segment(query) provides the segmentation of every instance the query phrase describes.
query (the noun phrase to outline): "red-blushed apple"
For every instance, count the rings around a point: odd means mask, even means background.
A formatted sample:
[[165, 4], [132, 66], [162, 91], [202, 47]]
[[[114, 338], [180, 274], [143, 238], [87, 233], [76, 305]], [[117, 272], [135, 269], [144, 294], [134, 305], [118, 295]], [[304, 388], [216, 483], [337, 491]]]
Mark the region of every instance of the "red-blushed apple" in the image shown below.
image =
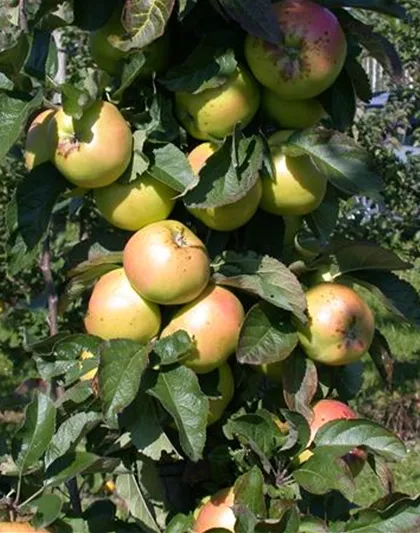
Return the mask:
[[125, 246], [123, 262], [126, 274], [135, 290], [145, 298], [154, 302], [165, 305], [175, 305], [187, 303], [198, 297], [208, 284], [210, 276], [210, 264], [206, 248], [201, 240], [188, 228], [180, 222], [173, 220], [163, 220], [149, 225], [141, 229], [133, 235]]
[[204, 533], [211, 529], [222, 528], [234, 533], [234, 529], [236, 522], [236, 517], [232, 509], [234, 502], [234, 495], [233, 488], [227, 488], [219, 491], [210, 497], [208, 501], [202, 505], [197, 514], [193, 527], [193, 533]]
[[159, 333], [161, 322], [161, 316], [159, 306], [144, 299], [133, 289], [126, 276], [123, 268], [118, 268], [103, 275], [96, 284], [90, 297], [84, 323], [87, 332], [107, 340], [119, 338], [133, 340], [146, 343]]
[[262, 93], [261, 106], [267, 116], [275, 122], [278, 127], [286, 129], [296, 130], [309, 128], [317, 124], [326, 114], [324, 109], [319, 101], [314, 98], [298, 100], [285, 100], [281, 98], [275, 93], [265, 88]]
[[245, 56], [251, 70], [259, 82], [285, 99], [295, 100], [312, 98], [320, 94], [332, 85], [342, 70], [347, 54], [347, 44], [345, 35], [336, 16], [329, 10], [309, 0], [286, 0], [272, 4], [281, 34], [281, 40], [277, 43], [270, 43], [252, 35], [248, 35], [245, 40]]
[[[312, 443], [318, 430], [327, 423], [336, 420], [344, 419], [351, 420], [358, 419], [359, 417], [356, 412], [351, 409], [348, 405], [340, 401], [332, 399], [324, 399], [317, 402], [313, 407], [313, 418], [310, 427], [311, 432], [310, 443]], [[367, 460], [367, 453], [362, 449], [356, 448], [345, 455], [344, 459], [348, 465], [354, 477], [359, 474]]]
[[[261, 179], [258, 179], [254, 186], [240, 199], [236, 202], [223, 206], [212, 208], [187, 208], [194, 216], [210, 228], [219, 231], [232, 231], [246, 224], [253, 216], [258, 208], [262, 193]], [[198, 175], [200, 171], [205, 164], [207, 159], [218, 149], [213, 143], [206, 142], [199, 145], [192, 150], [188, 156], [188, 159], [194, 173]]]
[[232, 371], [228, 363], [225, 363], [220, 366], [217, 369], [219, 375], [218, 380], [217, 390], [220, 394], [220, 398], [209, 398], [209, 411], [207, 425], [211, 425], [218, 421], [223, 415], [226, 408], [231, 401], [234, 395], [234, 380]]
[[259, 108], [260, 100], [260, 93], [258, 84], [248, 70], [242, 66], [238, 66], [235, 72], [222, 85], [215, 88], [210, 88], [198, 93], [177, 92], [175, 96], [175, 111], [179, 121], [191, 136], [201, 140], [222, 139], [233, 132], [237, 123], [243, 128], [247, 126]]
[[195, 349], [183, 363], [197, 373], [207, 373], [221, 366], [236, 349], [240, 330], [244, 317], [244, 309], [239, 299], [228, 289], [214, 285], [209, 285], [197, 299], [182, 307], [177, 311], [162, 332], [161, 337], [165, 337], [179, 330], [185, 330], [195, 342]]
[[125, 230], [136, 231], [151, 223], [166, 219], [170, 214], [175, 204], [176, 191], [155, 179], [152, 175], [146, 172], [135, 180], [127, 184], [116, 182], [106, 187], [102, 187], [94, 190], [94, 197], [96, 205], [102, 216], [112, 225]]
[[55, 531], [52, 529], [48, 530], [44, 529], [36, 529], [27, 522], [0, 522], [0, 533], [52, 533]]
[[308, 155], [293, 156], [285, 155], [282, 150], [282, 146], [293, 133], [292, 131], [280, 131], [271, 136], [268, 141], [275, 170], [274, 179], [265, 175], [262, 180], [262, 195], [260, 206], [262, 210], [275, 215], [304, 215], [313, 211], [321, 204], [326, 192], [327, 184], [326, 178], [315, 166]]
[[304, 324], [296, 319], [296, 324], [301, 347], [310, 358], [324, 364], [334, 366], [349, 364], [360, 359], [369, 348], [373, 339], [375, 328], [374, 317], [372, 311], [363, 299], [350, 287], [336, 283], [321, 283], [309, 289], [306, 293], [308, 322]]
[[129, 165], [132, 154], [132, 135], [129, 125], [119, 111], [113, 104], [103, 101], [97, 101], [84, 111], [80, 120], [66, 114], [62, 108], [55, 113], [48, 125], [48, 140], [54, 147], [52, 161], [60, 172], [72, 183], [84, 188], [94, 188], [107, 186], [117, 180], [123, 173]]
[[50, 160], [52, 156], [53, 150], [51, 143], [48, 142], [47, 137], [48, 125], [55, 112], [54, 110], [48, 109], [39, 113], [31, 123], [27, 132], [24, 151], [25, 165], [29, 171], [38, 165], [46, 162]]

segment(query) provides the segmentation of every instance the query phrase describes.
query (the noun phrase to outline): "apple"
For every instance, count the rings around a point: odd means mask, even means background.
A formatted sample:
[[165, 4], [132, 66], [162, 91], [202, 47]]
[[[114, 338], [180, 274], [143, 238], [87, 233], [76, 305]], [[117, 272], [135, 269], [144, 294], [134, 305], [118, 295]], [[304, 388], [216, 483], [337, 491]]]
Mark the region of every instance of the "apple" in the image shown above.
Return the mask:
[[36, 529], [31, 526], [28, 522], [0, 522], [0, 533], [50, 533], [45, 529]]
[[282, 146], [293, 133], [292, 131], [280, 131], [269, 137], [268, 141], [275, 170], [274, 180], [267, 176], [263, 176], [262, 183], [263, 188], [260, 206], [262, 210], [275, 215], [304, 215], [313, 211], [321, 204], [326, 192], [327, 180], [323, 174], [319, 172], [308, 155], [294, 156], [283, 155]]
[[252, 72], [260, 83], [286, 100], [296, 100], [312, 98], [320, 94], [333, 84], [341, 71], [347, 55], [347, 45], [345, 35], [336, 16], [329, 10], [309, 0], [285, 0], [272, 5], [282, 37], [278, 43], [273, 44], [248, 34], [245, 40], [245, 57]]
[[103, 101], [97, 101], [85, 110], [81, 118], [76, 119], [65, 113], [63, 108], [56, 112], [50, 121], [48, 127], [48, 134], [49, 142], [54, 146], [52, 161], [61, 173], [72, 183], [83, 188], [94, 188], [107, 186], [117, 180], [123, 173], [129, 165], [132, 154], [132, 135], [129, 125], [119, 111], [113, 104]]
[[136, 232], [125, 245], [123, 261], [126, 274], [135, 290], [145, 298], [154, 302], [165, 305], [175, 305], [187, 303], [198, 297], [208, 284], [210, 276], [210, 264], [206, 249], [203, 243], [193, 232], [180, 222], [173, 220], [164, 220], [150, 224]]
[[349, 287], [335, 283], [321, 283], [306, 291], [308, 322], [304, 324], [296, 319], [296, 323], [300, 344], [305, 352], [311, 359], [332, 366], [343, 365], [358, 361], [369, 348], [373, 339], [375, 329], [374, 318], [372, 312], [367, 304], [354, 290]]
[[[311, 432], [310, 443], [312, 443], [318, 430], [327, 423], [335, 420], [344, 419], [350, 420], [359, 418], [356, 412], [351, 409], [348, 405], [340, 401], [332, 399], [324, 399], [317, 402], [313, 407], [313, 418], [310, 427]], [[362, 469], [367, 459], [367, 453], [362, 449], [356, 448], [345, 455], [344, 459], [348, 465], [354, 477], [358, 475]]]
[[234, 504], [234, 496], [233, 487], [223, 489], [212, 495], [208, 501], [202, 505], [196, 517], [193, 527], [193, 533], [204, 533], [211, 529], [223, 528], [233, 533], [236, 521], [236, 516], [231, 508]]
[[[240, 199], [236, 202], [224, 206], [212, 208], [187, 208], [194, 216], [210, 228], [219, 231], [232, 231], [244, 225], [252, 218], [256, 211], [261, 200], [262, 190], [261, 180], [259, 178], [254, 186]], [[199, 145], [190, 152], [188, 159], [194, 173], [198, 175], [208, 158], [217, 150], [217, 146], [211, 143], [207, 142]]]
[[25, 142], [24, 153], [25, 165], [29, 171], [38, 165], [46, 162], [50, 160], [53, 152], [51, 144], [47, 140], [48, 125], [55, 112], [55, 111], [48, 109], [39, 113], [31, 123], [27, 132]]
[[255, 368], [258, 372], [266, 376], [270, 380], [277, 383], [282, 384], [283, 368], [283, 361], [273, 363], [256, 365]]
[[[137, 51], [133, 50], [128, 52], [121, 50], [112, 44], [113, 39], [117, 40], [124, 37], [126, 33], [121, 21], [121, 11], [117, 10], [103, 26], [89, 33], [89, 46], [91, 55], [97, 66], [112, 75], [116, 75], [120, 73], [124, 60]], [[138, 74], [140, 79], [151, 77], [154, 72], [158, 74], [165, 70], [168, 62], [169, 50], [169, 39], [168, 34], [164, 34], [142, 50], [145, 56], [145, 62]]]
[[165, 337], [179, 330], [185, 330], [195, 342], [195, 350], [183, 363], [199, 374], [208, 373], [222, 365], [236, 349], [240, 330], [244, 317], [244, 309], [238, 298], [226, 288], [210, 284], [197, 299], [182, 307], [176, 312], [160, 336]]
[[268, 89], [264, 89], [262, 93], [261, 102], [261, 106], [267, 116], [271, 119], [281, 128], [297, 130], [309, 128], [317, 124], [326, 114], [324, 109], [319, 101], [313, 98], [298, 100], [285, 100], [281, 98], [274, 92]]
[[233, 132], [235, 126], [239, 123], [242, 128], [248, 125], [259, 108], [260, 100], [259, 86], [247, 69], [239, 65], [235, 72], [221, 85], [215, 88], [210, 88], [198, 93], [179, 92], [175, 93], [175, 112], [180, 122], [192, 137], [202, 140], [222, 139]]
[[157, 180], [153, 176], [146, 172], [135, 180], [127, 184], [115, 182], [111, 185], [94, 190], [94, 197], [96, 205], [102, 216], [112, 225], [125, 230], [136, 231], [151, 223], [166, 219], [171, 212], [176, 202], [175, 197], [177, 193], [172, 189]]
[[118, 338], [131, 339], [145, 344], [159, 332], [161, 321], [160, 309], [157, 305], [142, 298], [131, 286], [126, 276], [123, 268], [118, 268], [103, 275], [96, 284], [89, 299], [87, 313], [84, 319], [85, 328], [88, 333], [102, 338], [106, 340]]
[[222, 416], [226, 408], [231, 401], [234, 395], [234, 381], [231, 369], [228, 363], [223, 363], [217, 370], [219, 375], [219, 379], [217, 389], [221, 396], [220, 398], [209, 398], [209, 411], [207, 425], [211, 425], [218, 421]]

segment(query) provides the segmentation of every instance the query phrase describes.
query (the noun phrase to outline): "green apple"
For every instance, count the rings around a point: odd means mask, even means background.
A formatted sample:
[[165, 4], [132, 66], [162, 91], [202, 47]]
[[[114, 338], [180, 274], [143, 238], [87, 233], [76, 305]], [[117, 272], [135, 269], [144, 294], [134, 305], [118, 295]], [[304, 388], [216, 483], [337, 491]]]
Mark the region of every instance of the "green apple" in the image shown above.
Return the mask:
[[175, 96], [175, 112], [180, 122], [191, 136], [201, 140], [222, 139], [233, 132], [235, 126], [239, 123], [242, 128], [249, 124], [260, 106], [260, 91], [257, 83], [247, 69], [242, 66], [238, 66], [234, 73], [219, 87], [207, 89], [198, 93], [178, 92]]
[[231, 369], [228, 363], [223, 363], [217, 370], [219, 375], [219, 379], [217, 389], [221, 396], [220, 398], [209, 398], [209, 412], [207, 425], [213, 424], [221, 418], [226, 408], [233, 398], [234, 392], [234, 381]]
[[275, 93], [265, 88], [262, 93], [262, 98], [261, 105], [267, 116], [271, 119], [281, 128], [297, 130], [311, 127], [318, 123], [326, 114], [324, 109], [319, 101], [313, 98], [300, 100], [285, 100], [281, 98]]

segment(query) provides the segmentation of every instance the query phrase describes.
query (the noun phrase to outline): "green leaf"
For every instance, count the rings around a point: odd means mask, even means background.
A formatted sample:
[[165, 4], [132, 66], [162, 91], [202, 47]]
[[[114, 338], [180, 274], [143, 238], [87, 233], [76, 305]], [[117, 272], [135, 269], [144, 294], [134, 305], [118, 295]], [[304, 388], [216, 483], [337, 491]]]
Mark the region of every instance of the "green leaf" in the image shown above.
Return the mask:
[[201, 208], [211, 208], [225, 206], [236, 202], [242, 198], [248, 193], [258, 180], [263, 158], [263, 145], [260, 137], [254, 136], [245, 138], [239, 132], [237, 136], [229, 136], [221, 147], [207, 159], [200, 171], [198, 183], [187, 191], [183, 198], [184, 202], [188, 207]]
[[337, 456], [329, 450], [322, 449], [322, 450], [315, 449], [314, 455], [299, 468], [293, 472], [293, 476], [300, 486], [312, 494], [322, 495], [334, 490], [341, 492], [348, 499], [352, 501], [355, 489], [355, 485], [349, 469], [344, 460]]
[[130, 55], [128, 60], [124, 61], [119, 85], [117, 89], [112, 93], [112, 100], [117, 101], [121, 99], [125, 90], [131, 86], [134, 82], [141, 72], [146, 60], [145, 54], [140, 51]]
[[23, 66], [29, 50], [29, 41], [27, 33], [16, 28], [15, 33], [13, 30], [8, 32], [3, 25], [8, 26], [10, 30], [10, 22], [5, 16], [0, 18], [0, 71], [13, 80], [18, 76]]
[[176, 191], [183, 192], [189, 188], [196, 180], [196, 179], [185, 155], [180, 149], [173, 144], [169, 143], [161, 147], [154, 148], [150, 156], [150, 165], [149, 170], [150, 174], [158, 180], [167, 185]]
[[98, 254], [91, 258], [79, 264], [71, 269], [67, 272], [67, 276], [71, 278], [72, 277], [87, 273], [93, 270], [99, 266], [108, 265], [113, 265], [115, 264], [122, 265], [123, 259], [123, 252], [112, 252], [105, 254]]
[[263, 519], [267, 517], [267, 511], [264, 498], [264, 478], [260, 469], [255, 465], [251, 470], [237, 478], [234, 485], [235, 504], [241, 504], [245, 506], [255, 514], [258, 518]]
[[214, 271], [213, 279], [219, 284], [237, 288], [257, 296], [279, 308], [292, 312], [299, 320], [306, 321], [305, 311], [306, 307], [306, 298], [300, 283], [287, 267], [274, 258], [258, 255], [253, 252], [241, 253], [226, 251], [212, 264]]
[[288, 408], [301, 414], [306, 418], [310, 420], [312, 413], [310, 406], [318, 387], [318, 378], [316, 366], [313, 361], [303, 355], [300, 350], [295, 350], [293, 354], [287, 359], [287, 363], [283, 365], [282, 379], [283, 389], [283, 395]]
[[235, 35], [231, 32], [219, 32], [215, 33], [210, 33], [204, 36], [198, 45], [182, 64], [172, 67], [160, 81], [165, 87], [172, 91], [179, 92], [181, 91], [193, 93], [198, 93], [204, 90], [221, 86], [236, 71], [237, 63], [232, 45], [234, 44]]
[[292, 324], [290, 319], [290, 315], [269, 304], [263, 302], [255, 305], [249, 310], [241, 327], [236, 357], [240, 363], [255, 364], [264, 364], [277, 362], [286, 359], [296, 347], [298, 340], [296, 329]]
[[328, 527], [325, 522], [318, 518], [310, 516], [302, 516], [300, 522], [299, 529], [299, 533], [329, 533]]
[[344, 7], [357, 8], [376, 11], [382, 13], [396, 17], [402, 18], [406, 18], [406, 10], [395, 0], [318, 0], [323, 5], [331, 8]]
[[194, 518], [192, 514], [188, 515], [183, 515], [185, 514], [177, 513], [171, 520], [165, 530], [165, 533], [184, 533], [190, 530], [193, 526]]
[[294, 447], [294, 454], [296, 455], [303, 451], [307, 447], [310, 437], [310, 428], [307, 420], [304, 416], [293, 410], [282, 409], [281, 412], [282, 416], [286, 419], [288, 428], [288, 438], [286, 442], [282, 447], [282, 450], [288, 450]]
[[354, 89], [358, 98], [367, 104], [371, 100], [373, 95], [368, 74], [363, 67], [355, 57], [347, 56], [344, 69], [345, 68], [353, 84]]
[[335, 187], [349, 195], [362, 194], [377, 198], [383, 187], [382, 179], [372, 170], [372, 161], [367, 151], [349, 137], [339, 132], [317, 128], [294, 133], [288, 140], [285, 146], [301, 150], [310, 155], [318, 168]]
[[356, 362], [339, 367], [331, 367], [336, 371], [335, 382], [335, 387], [341, 400], [347, 401], [355, 397], [359, 392], [363, 384], [363, 373], [364, 367], [361, 361]]
[[170, 365], [186, 358], [195, 348], [195, 344], [186, 331], [182, 330], [178, 330], [174, 334], [156, 341], [153, 345], [153, 353], [157, 358], [157, 365]]
[[37, 529], [45, 528], [54, 522], [59, 517], [63, 503], [60, 497], [57, 494], [45, 493], [39, 497], [31, 501], [29, 505], [22, 508], [22, 510], [29, 510], [35, 514], [31, 520], [32, 525]]
[[392, 312], [415, 325], [420, 325], [420, 298], [414, 287], [408, 282], [400, 278], [392, 272], [370, 271], [353, 271], [351, 274], [351, 280], [367, 288]]
[[123, 14], [123, 24], [129, 35], [129, 37], [116, 40], [112, 43], [122, 50], [126, 51], [135, 48], [142, 49], [162, 35], [164, 32], [174, 6], [176, 0], [132, 0], [125, 8]]
[[342, 132], [346, 131], [353, 124], [356, 112], [356, 97], [351, 78], [344, 68], [338, 77], [332, 85], [323, 93], [318, 98], [332, 121], [334, 128]]
[[339, 213], [339, 200], [332, 186], [328, 185], [326, 194], [320, 206], [315, 210], [304, 217], [310, 229], [319, 240], [322, 245], [328, 241], [329, 241], [331, 235], [335, 229]]
[[337, 420], [329, 422], [320, 428], [316, 434], [315, 438], [315, 442], [317, 449], [327, 445], [330, 449], [335, 448], [338, 455], [342, 455], [354, 448], [359, 446], [363, 446], [391, 460], [401, 460], [406, 455], [406, 450], [402, 441], [390, 431], [379, 424], [369, 420], [358, 419], [360, 420]]
[[131, 440], [136, 449], [144, 455], [156, 461], [160, 460], [163, 454], [178, 456], [178, 453], [164, 431], [160, 423], [157, 408], [155, 404], [156, 400], [141, 392], [132, 403], [123, 413], [121, 424], [130, 434]]
[[146, 392], [158, 399], [167, 412], [172, 416], [179, 431], [180, 443], [185, 453], [193, 462], [201, 458], [206, 438], [206, 431], [208, 408], [208, 399], [201, 390], [197, 377], [193, 371], [183, 366], [171, 370], [158, 372], [149, 372], [147, 381], [148, 387]]
[[45, 451], [53, 436], [55, 428], [56, 409], [53, 403], [49, 397], [43, 394], [38, 394], [27, 408], [23, 425], [15, 435], [12, 446], [13, 459], [20, 470], [23, 473], [36, 463]]
[[60, 457], [48, 466], [45, 472], [45, 486], [50, 487], [57, 487], [74, 477], [82, 473], [94, 464], [100, 457], [92, 453], [86, 452], [70, 452]]
[[118, 428], [118, 414], [133, 401], [136, 396], [140, 386], [142, 375], [148, 364], [148, 359], [149, 349], [137, 342], [126, 339], [118, 339], [104, 342], [101, 348], [100, 362], [98, 372], [99, 393], [102, 400], [103, 411], [107, 422], [112, 428]]
[[218, 0], [220, 4], [229, 16], [234, 20], [248, 33], [269, 42], [276, 44], [282, 39], [282, 34], [272, 6], [270, 0]]
[[74, 449], [80, 440], [102, 421], [102, 417], [100, 413], [92, 412], [79, 412], [68, 418], [61, 424], [52, 439], [46, 451], [45, 460], [45, 464], [47, 467], [56, 459], [69, 451]]
[[82, 29], [91, 31], [96, 30], [103, 26], [110, 18], [115, 8], [115, 0], [102, 0], [101, 2], [87, 3], [83, 0], [73, 0], [74, 8], [74, 24]]
[[394, 373], [394, 363], [389, 345], [386, 339], [379, 330], [375, 329], [375, 332], [373, 340], [369, 349], [369, 353], [381, 377], [388, 389], [392, 388], [393, 377]]
[[0, 132], [0, 161], [2, 161], [10, 149], [20, 136], [29, 118], [34, 111], [42, 105], [42, 92], [38, 91], [32, 99], [28, 100], [19, 99], [10, 95], [5, 92], [0, 92], [0, 122], [2, 125]]
[[131, 515], [138, 521], [145, 532], [149, 533], [153, 532], [160, 533], [160, 529], [150, 508], [150, 505], [148, 500], [142, 492], [133, 474], [128, 472], [118, 476], [116, 480], [116, 488], [119, 498], [121, 498]]

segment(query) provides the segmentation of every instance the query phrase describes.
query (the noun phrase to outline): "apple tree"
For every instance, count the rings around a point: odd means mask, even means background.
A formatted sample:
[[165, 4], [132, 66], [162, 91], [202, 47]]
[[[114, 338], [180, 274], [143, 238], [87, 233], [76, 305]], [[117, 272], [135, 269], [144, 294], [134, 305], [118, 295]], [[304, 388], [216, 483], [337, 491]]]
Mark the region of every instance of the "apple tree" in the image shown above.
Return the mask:
[[[0, 158], [25, 161], [26, 170], [7, 207], [7, 265], [11, 277], [38, 263], [44, 280], [50, 336], [28, 339], [22, 349], [35, 361], [40, 384], [25, 408], [25, 418], [0, 462], [0, 531], [185, 533], [190, 532], [415, 533], [420, 522], [420, 499], [396, 492], [389, 463], [401, 460], [406, 452], [403, 442], [385, 427], [357, 415], [347, 403], [358, 394], [363, 378], [363, 357], [372, 357], [386, 387], [392, 388], [393, 356], [364, 297], [368, 290], [403, 321], [420, 325], [420, 299], [414, 288], [398, 274], [413, 266], [379, 244], [346, 239], [335, 228], [340, 209], [357, 194], [380, 201], [383, 181], [374, 168], [370, 154], [350, 135], [358, 101], [370, 101], [370, 83], [360, 61], [363, 54], [374, 56], [395, 80], [402, 76], [402, 66], [393, 44], [366, 24], [361, 14], [372, 10], [385, 17], [405, 20], [405, 9], [395, 0], [158, 0], [105, 0], [98, 2], [47, 0], [8, 0], [0, 7]], [[369, 468], [383, 486], [383, 497], [364, 509], [353, 502], [360, 469]], [[77, 67], [77, 76], [65, 75], [61, 37], [67, 33], [88, 40], [87, 56], [67, 59]], [[62, 237], [69, 222], [78, 229], [70, 245]]]

